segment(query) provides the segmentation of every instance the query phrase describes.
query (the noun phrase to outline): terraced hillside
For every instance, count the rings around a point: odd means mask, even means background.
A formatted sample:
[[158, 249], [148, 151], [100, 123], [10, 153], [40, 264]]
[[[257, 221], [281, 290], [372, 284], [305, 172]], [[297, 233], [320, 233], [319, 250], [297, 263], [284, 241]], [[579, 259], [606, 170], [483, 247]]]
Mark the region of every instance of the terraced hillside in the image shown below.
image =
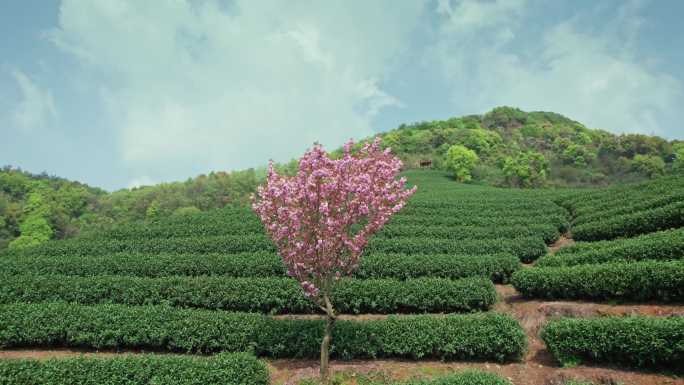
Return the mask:
[[[634, 384], [679, 384], [684, 353], [684, 214], [684, 178], [666, 178], [642, 184], [597, 190], [523, 190], [461, 185], [437, 172], [412, 171], [405, 175], [420, 188], [406, 207], [369, 243], [357, 274], [337, 287], [333, 300], [337, 310], [344, 314], [336, 325], [332, 350], [336, 370], [356, 383], [372, 379], [388, 383], [414, 377], [445, 377], [434, 384], [561, 384], [574, 379]], [[155, 222], [123, 225], [93, 236], [50, 242], [31, 248], [0, 254], [0, 358], [0, 384], [103, 383], [104, 379], [122, 379], [112, 383], [267, 384], [298, 384], [304, 377], [314, 377], [323, 327], [317, 308], [307, 301], [296, 282], [290, 279], [256, 216], [248, 209], [228, 208], [209, 212], [166, 218]], [[50, 360], [15, 360], [22, 357], [55, 357]], [[572, 242], [570, 234], [580, 242], [555, 250]], [[65, 358], [86, 352], [86, 358]]]

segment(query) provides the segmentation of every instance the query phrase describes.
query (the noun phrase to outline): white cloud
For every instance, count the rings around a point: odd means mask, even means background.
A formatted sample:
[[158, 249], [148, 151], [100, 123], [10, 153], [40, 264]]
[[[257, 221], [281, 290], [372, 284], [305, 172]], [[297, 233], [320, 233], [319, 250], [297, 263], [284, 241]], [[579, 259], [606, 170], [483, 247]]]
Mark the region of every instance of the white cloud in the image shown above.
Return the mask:
[[193, 164], [205, 169], [233, 169], [263, 164], [270, 158], [286, 160], [299, 155], [303, 149], [316, 140], [330, 147], [340, 145], [350, 137], [359, 138], [372, 134], [371, 119], [382, 108], [400, 103], [395, 97], [384, 92], [378, 85], [418, 20], [423, 6], [420, 2], [396, 2], [392, 0], [368, 2], [266, 1], [238, 0], [227, 10], [212, 2], [77, 1], [67, 0], [62, 3], [58, 29], [52, 33], [52, 39], [58, 47], [80, 59], [84, 69], [101, 76], [101, 98], [108, 111], [107, 118], [119, 134], [122, 159], [138, 174], [150, 175], [158, 180], [155, 169]]
[[40, 87], [22, 71], [16, 70], [11, 73], [17, 83], [21, 94], [21, 98], [11, 114], [12, 124], [21, 129], [29, 131], [35, 129], [45, 128], [57, 116], [57, 112], [51, 92]]
[[[604, 20], [601, 28], [583, 29], [581, 14], [549, 28], [536, 40], [524, 40], [515, 36], [526, 24], [529, 9], [521, 3], [519, 8], [511, 7], [509, 2], [502, 1], [485, 3], [464, 1], [451, 11], [443, 4], [440, 9], [451, 16], [440, 27], [440, 38], [431, 48], [431, 58], [453, 87], [453, 100], [465, 112], [483, 112], [497, 105], [513, 105], [528, 110], [545, 110], [559, 112], [593, 127], [608, 129], [614, 132], [639, 132], [673, 137], [676, 133], [671, 131], [682, 118], [681, 101], [684, 97], [682, 85], [678, 79], [651, 66], [649, 62], [636, 56], [634, 43], [644, 22], [639, 16], [640, 3], [632, 2], [623, 4], [613, 20]], [[466, 10], [455, 17], [456, 9]]]
[[527, 0], [506, 0], [484, 1], [472, 0], [458, 1], [454, 3], [448, 0], [439, 0], [437, 8], [437, 13], [447, 16], [448, 19], [443, 28], [451, 33], [462, 33], [466, 34], [476, 31], [477, 29], [494, 27], [502, 29], [503, 33], [509, 31], [508, 27], [513, 18], [521, 15], [524, 11]]

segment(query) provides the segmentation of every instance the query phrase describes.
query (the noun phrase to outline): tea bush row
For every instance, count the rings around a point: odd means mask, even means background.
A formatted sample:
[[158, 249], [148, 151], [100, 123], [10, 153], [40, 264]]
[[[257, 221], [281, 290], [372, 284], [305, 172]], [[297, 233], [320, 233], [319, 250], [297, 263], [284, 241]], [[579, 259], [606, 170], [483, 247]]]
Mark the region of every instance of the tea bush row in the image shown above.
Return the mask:
[[41, 360], [30, 359], [18, 360], [0, 360], [0, 385], [61, 385], [68, 384], [91, 385], [137, 385], [160, 384], [197, 385], [269, 385], [269, 371], [265, 364], [252, 355], [244, 353], [221, 353], [210, 357], [195, 357], [145, 354], [125, 355], [108, 358], [97, 358], [87, 357]]
[[525, 296], [533, 298], [556, 299], [613, 300], [680, 302], [684, 301], [684, 261], [662, 262], [650, 261], [626, 263], [628, 262], [591, 265], [582, 265], [566, 267], [538, 267], [520, 270], [513, 275], [512, 282], [516, 289]]
[[[306, 298], [296, 280], [283, 277], [257, 278], [202, 277], [175, 277], [153, 278], [114, 276], [98, 276], [86, 277], [55, 275], [36, 276], [26, 275], [0, 276], [0, 303], [61, 301], [84, 304], [114, 303], [133, 305], [163, 304], [171, 306], [278, 314], [283, 313], [312, 313], [321, 311], [312, 301]], [[472, 277], [455, 280], [436, 278], [424, 278], [401, 281], [388, 279], [344, 280], [337, 284], [331, 300], [339, 313], [375, 313], [466, 312], [489, 309], [495, 302], [497, 297], [493, 283], [488, 278]]]
[[[556, 226], [549, 224], [539, 224], [504, 226], [488, 226], [484, 227], [472, 226], [442, 226], [406, 225], [399, 224], [385, 226], [382, 231], [375, 236], [381, 238], [391, 238], [413, 236], [422, 236], [428, 238], [451, 239], [478, 239], [513, 238], [529, 236], [542, 236], [547, 243], [551, 243], [558, 239], [560, 234]], [[230, 235], [257, 236], [265, 234], [261, 223], [245, 223], [238, 220], [234, 223], [225, 223], [221, 222], [196, 225], [176, 224], [169, 225], [147, 224], [143, 223], [120, 226], [100, 233], [97, 238], [101, 239], [135, 241], [157, 238], [209, 237]]]
[[642, 234], [673, 228], [684, 226], [684, 201], [680, 201], [656, 208], [643, 211], [639, 211], [612, 217], [608, 216], [598, 220], [574, 226], [572, 230], [573, 237], [577, 240], [584, 241], [609, 240], [619, 237], [630, 237]]
[[401, 225], [452, 226], [470, 226], [487, 227], [528, 225], [549, 224], [554, 226], [561, 232], [567, 231], [569, 227], [569, 222], [567, 216], [557, 215], [543, 216], [523, 217], [507, 216], [503, 215], [477, 216], [472, 213], [461, 216], [444, 216], [439, 211], [435, 211], [432, 216], [403, 216], [399, 213], [392, 217], [387, 226]]
[[[222, 237], [202, 237], [138, 240], [134, 242], [117, 240], [77, 239], [50, 242], [34, 247], [8, 253], [17, 255], [74, 256], [102, 256], [116, 253], [179, 254], [235, 253], [248, 252], [266, 252], [275, 253], [275, 248], [271, 241], [263, 236], [224, 236]], [[404, 237], [406, 238], [389, 239], [375, 238], [370, 241], [365, 249], [366, 253], [401, 253], [410, 254], [414, 253], [431, 254], [483, 254], [506, 253], [514, 254], [524, 261], [531, 261], [546, 253], [546, 245], [540, 237], [530, 237], [507, 240], [503, 239], [459, 241], [452, 240]]]
[[[209, 254], [198, 255], [190, 254], [155, 254], [118, 253], [102, 256], [83, 256], [7, 255], [0, 258], [0, 274], [31, 274], [38, 275], [57, 274], [83, 276], [100, 275], [116, 275], [150, 277], [179, 276], [202, 276], [257, 277], [284, 276], [286, 272], [280, 256], [272, 253]], [[426, 254], [367, 254], [361, 260], [360, 268], [355, 273], [356, 278], [386, 278], [405, 279], [425, 277], [458, 278], [474, 276], [484, 276], [498, 283], [507, 282], [513, 272], [520, 268], [520, 262], [518, 258], [510, 254], [476, 255]]]
[[684, 370], [681, 364], [684, 360], [684, 316], [666, 318], [648, 317], [610, 317], [591, 319], [579, 319], [567, 318], [551, 321], [542, 329], [541, 336], [549, 350], [558, 361], [565, 365], [573, 365], [584, 362], [616, 364], [644, 368], [663, 368], [680, 371]]
[[560, 233], [554, 225], [548, 224], [540, 224], [493, 227], [461, 226], [439, 226], [407, 225], [397, 224], [395, 225], [387, 225], [374, 237], [379, 238], [392, 238], [421, 237], [435, 239], [467, 240], [484, 239], [495, 239], [499, 238], [512, 239], [526, 237], [540, 237], [548, 244], [555, 242], [560, 237]]
[[240, 236], [228, 236], [198, 237], [162, 239], [141, 239], [136, 241], [80, 238], [48, 242], [34, 247], [8, 252], [8, 254], [64, 256], [106, 255], [116, 253], [191, 253], [195, 254], [216, 253], [260, 252], [264, 251], [275, 252], [275, 245], [264, 235]]
[[480, 203], [477, 205], [467, 205], [467, 204], [447, 206], [448, 205], [438, 205], [424, 206], [414, 205], [411, 201], [396, 215], [400, 216], [413, 217], [434, 216], [434, 213], [438, 212], [446, 216], [456, 216], [473, 215], [477, 217], [502, 216], [526, 218], [545, 216], [566, 216], [568, 213], [566, 209], [556, 205], [545, 205], [540, 202], [537, 206], [521, 207], [505, 200], [502, 204], [495, 204]]
[[561, 248], [556, 254], [544, 256], [537, 261], [536, 266], [542, 267], [547, 266], [567, 266], [583, 264], [589, 264], [624, 261], [655, 260], [662, 261], [684, 259], [684, 228], [672, 230], [662, 231], [631, 238], [594, 242], [580, 242], [572, 246]]
[[545, 242], [540, 237], [529, 237], [514, 239], [466, 240], [462, 241], [458, 240], [430, 239], [415, 237], [417, 238], [374, 239], [367, 245], [366, 250], [370, 253], [395, 253], [414, 254], [418, 253], [433, 254], [482, 254], [509, 253], [514, 255], [524, 262], [530, 262], [545, 254], [547, 250]]
[[612, 186], [607, 188], [593, 190], [593, 191], [580, 190], [573, 194], [561, 198], [560, 203], [578, 217], [589, 214], [618, 207], [631, 205], [636, 203], [645, 201], [684, 189], [684, 179], [680, 176], [672, 176], [644, 182]]
[[[281, 358], [314, 358], [319, 356], [324, 320], [296, 319], [275, 319], [265, 315], [155, 306], [101, 305], [88, 306], [63, 303], [18, 304], [0, 305], [0, 348], [23, 347], [75, 347], [99, 349], [113, 349], [130, 348], [202, 353], [251, 351], [257, 355]], [[491, 360], [503, 362], [519, 360], [525, 352], [527, 343], [525, 333], [519, 323], [508, 315], [487, 312], [464, 315], [432, 316], [428, 315], [396, 316], [370, 321], [337, 321], [333, 331], [332, 356], [344, 359], [386, 357], [421, 359], [433, 358], [453, 360]]]
[[649, 198], [644, 200], [637, 200], [635, 201], [631, 199], [624, 202], [612, 202], [615, 204], [608, 208], [600, 210], [593, 210], [580, 214], [576, 213], [573, 223], [575, 226], [601, 220], [608, 217], [615, 217], [621, 215], [633, 213], [662, 207], [674, 203], [684, 201], [684, 193], [676, 192]]

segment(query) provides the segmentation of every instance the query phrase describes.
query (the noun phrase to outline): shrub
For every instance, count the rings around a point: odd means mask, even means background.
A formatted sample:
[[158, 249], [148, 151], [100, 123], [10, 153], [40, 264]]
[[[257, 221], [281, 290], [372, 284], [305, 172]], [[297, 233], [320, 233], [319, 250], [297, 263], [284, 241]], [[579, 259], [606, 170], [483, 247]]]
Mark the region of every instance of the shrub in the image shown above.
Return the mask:
[[[204, 277], [178, 277], [150, 278], [115, 276], [95, 276], [87, 277], [52, 275], [38, 276], [14, 275], [0, 277], [3, 282], [0, 292], [0, 303], [61, 301], [84, 304], [115, 303], [132, 305], [165, 304], [173, 306], [271, 313], [312, 313], [318, 311], [318, 307], [303, 295], [300, 285], [294, 279], [282, 277], [256, 278]], [[422, 312], [465, 312], [477, 310], [486, 310], [496, 302], [496, 291], [491, 281], [483, 277], [472, 277], [455, 280], [436, 278], [424, 278], [401, 281], [388, 279], [348, 280], [340, 281], [333, 293], [332, 302], [341, 313], [399, 313]]]
[[[105, 349], [136, 348], [205, 353], [222, 351], [231, 352], [252, 351], [259, 355], [279, 358], [316, 357], [320, 354], [320, 342], [324, 327], [323, 320], [275, 319], [264, 315], [154, 306], [101, 305], [89, 306], [63, 303], [17, 304], [0, 305], [0, 348], [60, 346]], [[495, 360], [501, 362], [521, 359], [526, 349], [526, 336], [518, 322], [508, 315], [493, 313], [476, 313], [465, 315], [432, 316], [428, 315], [390, 317], [386, 319], [367, 321], [337, 321], [335, 325], [332, 354], [342, 359], [379, 357]]]
[[455, 144], [448, 149], [445, 162], [446, 166], [454, 175], [459, 182], [465, 182], [470, 181], [472, 177], [471, 175], [472, 171], [479, 159], [476, 152], [462, 145]]
[[592, 242], [582, 242], [559, 250], [556, 254], [544, 256], [537, 261], [536, 266], [542, 267], [551, 266], [569, 266], [573, 265], [625, 261], [656, 260], [664, 261], [682, 259], [684, 255], [684, 228], [643, 235], [638, 237], [608, 241]]
[[607, 317], [595, 319], [579, 319], [565, 318], [548, 322], [541, 333], [541, 337], [555, 358], [563, 364], [576, 364], [582, 362], [606, 363], [648, 368], [664, 368], [682, 370], [681, 364], [684, 360], [684, 317], [657, 318], [653, 317]]
[[416, 380], [395, 384], [396, 385], [512, 385], [509, 381], [495, 374], [491, 373], [474, 370], [468, 370], [456, 374], [452, 374], [444, 377], [428, 380]]
[[87, 238], [80, 238], [50, 242], [33, 247], [16, 251], [13, 253], [27, 255], [72, 256], [88, 256], [105, 255], [116, 253], [165, 253], [169, 254], [176, 253], [180, 254], [185, 253], [201, 254], [212, 253], [225, 253], [258, 252], [266, 251], [275, 252], [275, 248], [271, 241], [264, 235], [228, 235], [224, 236], [177, 238], [165, 239], [161, 238], [141, 239], [135, 241]]
[[433, 239], [468, 240], [497, 239], [497, 238], [512, 239], [528, 237], [542, 237], [547, 244], [555, 242], [560, 237], [560, 233], [554, 225], [548, 224], [540, 224], [540, 225], [493, 226], [482, 227], [474, 226], [435, 226], [413, 225], [388, 225], [375, 236], [378, 238], [385, 238], [390, 239], [412, 237], [421, 237]]
[[659, 194], [658, 196], [652, 197], [648, 196], [641, 200], [632, 198], [621, 200], [617, 202], [613, 201], [613, 205], [605, 208], [591, 211], [586, 211], [582, 214], [578, 214], [574, 221], [575, 226], [582, 224], [604, 219], [605, 218], [612, 218], [620, 215], [638, 212], [657, 208], [668, 205], [672, 203], [684, 201], [684, 193], [680, 192], [676, 192], [663, 195]]
[[647, 261], [628, 263], [624, 262], [594, 265], [582, 265], [567, 267], [547, 267], [518, 270], [512, 277], [512, 282], [516, 289], [526, 297], [552, 299], [580, 299], [599, 300], [618, 299], [622, 300], [645, 301], [656, 300], [660, 301], [677, 302], [684, 301], [684, 261], [666, 262]]
[[418, 253], [433, 254], [482, 254], [509, 253], [518, 256], [522, 262], [531, 262], [547, 252], [546, 245], [541, 238], [533, 237], [505, 240], [497, 239], [461, 241], [429, 239], [415, 237], [417, 238], [377, 239], [371, 240], [366, 249], [371, 253], [391, 253], [414, 254]]
[[637, 235], [673, 228], [679, 227], [684, 225], [684, 202], [680, 201], [657, 208], [625, 214], [613, 217], [607, 217], [573, 227], [572, 232], [575, 239], [583, 241], [591, 241], [613, 239], [619, 237], [631, 237]]
[[474, 276], [484, 276], [495, 282], [503, 283], [508, 282], [512, 273], [520, 268], [520, 262], [519, 258], [510, 254], [476, 255], [428, 254], [371, 254], [362, 258], [361, 265], [355, 276], [359, 278], [391, 278], [404, 279], [424, 277], [460, 278]]
[[[230, 254], [248, 252], [254, 253], [267, 252], [275, 254], [275, 249], [271, 241], [262, 235], [244, 236], [233, 236], [180, 238], [138, 240], [134, 242], [122, 240], [92, 239], [75, 239], [50, 242], [35, 247], [14, 251], [8, 255], [41, 255], [57, 257], [64, 256], [104, 256], [115, 253], [174, 254], [200, 254], [223, 253]], [[370, 240], [366, 249], [367, 253], [420, 253], [427, 254], [444, 253], [477, 254], [510, 253], [518, 256], [524, 261], [532, 261], [546, 252], [546, 245], [540, 237], [528, 237], [508, 240], [494, 239], [485, 240], [459, 241], [444, 239], [437, 240], [425, 238], [406, 237], [398, 239], [389, 239], [375, 238]]]
[[126, 355], [110, 358], [81, 357], [77, 358], [40, 360], [0, 360], [0, 385], [32, 384], [49, 385], [78, 384], [85, 385], [120, 384], [137, 385], [158, 384], [201, 385], [267, 385], [269, 381], [269, 373], [265, 364], [251, 355], [244, 353], [221, 353], [211, 357], [189, 357], [146, 354]]
[[[482, 213], [477, 210], [469, 210], [460, 216], [443, 215], [440, 211], [436, 210], [430, 215], [408, 215], [396, 214], [387, 226], [392, 226], [400, 224], [437, 226], [477, 226], [481, 227], [488, 226], [492, 227], [497, 226], [507, 226], [548, 224], [552, 224], [561, 232], [566, 232], [569, 226], [568, 220], [565, 215], [533, 215], [528, 217], [505, 214], [494, 212], [490, 215]], [[479, 215], [473, 215], [475, 211]]]
[[[151, 277], [217, 275], [233, 277], [264, 277], [285, 275], [285, 269], [279, 256], [273, 253], [207, 254], [202, 255], [174, 254], [140, 254], [117, 253], [104, 256], [75, 256], [7, 255], [0, 258], [0, 271], [4, 274], [31, 274], [38, 275], [57, 274], [83, 276], [96, 275], [117, 275]], [[496, 282], [506, 282], [514, 271], [520, 268], [519, 258], [509, 254], [482, 255], [418, 254], [369, 254], [362, 258], [360, 267], [356, 274], [357, 278], [387, 278], [404, 279], [424, 277], [459, 278], [474, 276], [485, 276]]]

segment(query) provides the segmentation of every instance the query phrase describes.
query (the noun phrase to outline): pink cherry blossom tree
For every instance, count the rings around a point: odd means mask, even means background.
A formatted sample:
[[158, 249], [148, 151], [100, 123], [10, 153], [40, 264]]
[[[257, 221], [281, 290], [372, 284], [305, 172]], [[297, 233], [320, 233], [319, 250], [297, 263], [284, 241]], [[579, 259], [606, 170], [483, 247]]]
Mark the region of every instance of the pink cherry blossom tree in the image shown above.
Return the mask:
[[266, 185], [260, 186], [253, 200], [253, 208], [264, 224], [267, 232], [274, 242], [287, 268], [288, 274], [299, 281], [305, 295], [315, 302], [326, 315], [325, 331], [321, 346], [321, 378], [324, 382], [329, 380], [329, 351], [336, 314], [331, 299], [334, 284], [343, 277], [349, 277], [358, 267], [362, 252], [370, 237], [376, 232], [397, 212], [405, 205], [406, 201], [417, 189], [405, 189], [406, 178], [397, 178], [403, 163], [387, 149], [380, 150], [380, 138], [376, 138], [373, 142], [365, 144], [358, 152], [352, 153], [353, 141], [348, 142], [344, 147], [343, 155], [338, 159], [331, 159], [320, 145], [315, 145], [300, 159], [298, 173], [291, 177], [279, 175], [270, 163]]

